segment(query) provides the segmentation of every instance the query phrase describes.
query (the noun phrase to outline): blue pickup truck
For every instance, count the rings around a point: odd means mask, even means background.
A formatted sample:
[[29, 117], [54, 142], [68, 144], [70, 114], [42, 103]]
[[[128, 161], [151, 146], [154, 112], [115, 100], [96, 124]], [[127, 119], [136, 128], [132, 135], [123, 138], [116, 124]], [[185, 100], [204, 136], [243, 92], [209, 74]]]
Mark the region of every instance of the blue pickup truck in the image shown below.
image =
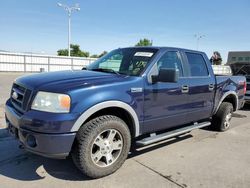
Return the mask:
[[211, 64], [205, 53], [186, 49], [163, 47], [133, 47], [114, 50], [81, 70], [75, 71], [64, 71], [45, 73], [40, 73], [21, 77], [15, 80], [13, 84], [10, 97], [5, 104], [6, 120], [9, 131], [18, 138], [25, 149], [39, 155], [56, 158], [64, 158], [71, 156], [77, 168], [84, 174], [93, 178], [98, 178], [111, 174], [121, 167], [127, 157], [131, 147], [136, 145], [144, 146], [190, 132], [191, 130], [209, 126], [219, 131], [226, 131], [230, 126], [230, 121], [232, 117], [232, 113], [243, 106], [246, 89], [246, 79], [242, 76], [224, 76], [214, 75]]

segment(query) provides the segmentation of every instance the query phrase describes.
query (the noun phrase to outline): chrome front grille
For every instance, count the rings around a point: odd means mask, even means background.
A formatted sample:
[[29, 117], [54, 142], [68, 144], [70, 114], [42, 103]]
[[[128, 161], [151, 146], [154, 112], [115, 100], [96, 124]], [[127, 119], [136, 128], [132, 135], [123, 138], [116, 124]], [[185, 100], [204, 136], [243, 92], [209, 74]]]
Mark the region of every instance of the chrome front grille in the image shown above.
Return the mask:
[[15, 108], [17, 110], [22, 113], [26, 111], [28, 107], [28, 105], [31, 95], [32, 91], [18, 84], [14, 83], [12, 87], [11, 94], [11, 100], [12, 104]]

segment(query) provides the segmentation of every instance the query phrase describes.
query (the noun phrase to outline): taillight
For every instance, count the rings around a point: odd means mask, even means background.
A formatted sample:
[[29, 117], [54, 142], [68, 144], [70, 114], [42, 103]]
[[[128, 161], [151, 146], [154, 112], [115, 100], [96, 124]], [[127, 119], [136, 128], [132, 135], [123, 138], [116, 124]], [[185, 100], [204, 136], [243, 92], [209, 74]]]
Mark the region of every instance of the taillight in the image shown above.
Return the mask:
[[243, 93], [245, 96], [247, 89], [247, 85], [246, 81], [242, 82], [244, 81], [239, 81], [239, 85], [244, 87], [243, 89]]

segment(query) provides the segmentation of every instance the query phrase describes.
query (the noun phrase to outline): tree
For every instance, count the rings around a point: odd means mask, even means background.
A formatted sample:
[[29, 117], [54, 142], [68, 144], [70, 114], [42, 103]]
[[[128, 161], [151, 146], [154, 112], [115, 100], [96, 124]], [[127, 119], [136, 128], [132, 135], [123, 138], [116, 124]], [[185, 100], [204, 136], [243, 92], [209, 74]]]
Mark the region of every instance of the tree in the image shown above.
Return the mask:
[[140, 39], [140, 41], [134, 46], [152, 46], [152, 41], [148, 39], [144, 38], [145, 39]]
[[81, 51], [80, 46], [75, 44], [71, 44], [71, 54], [72, 56], [81, 57], [89, 57], [89, 52]]
[[94, 58], [98, 58], [100, 56], [96, 54], [94, 54], [89, 57]]
[[57, 55], [60, 56], [68, 56], [68, 49], [61, 49], [57, 51]]
[[[89, 52], [83, 51], [81, 50], [79, 45], [75, 44], [71, 44], [70, 47], [71, 56], [80, 57], [89, 57]], [[68, 56], [68, 49], [59, 49], [57, 52], [58, 55], [61, 56]]]
[[107, 51], [103, 51], [98, 57], [100, 58], [101, 57], [108, 53]]
[[108, 53], [107, 51], [103, 51], [102, 53], [98, 55], [96, 54], [91, 55], [91, 58], [99, 58]]

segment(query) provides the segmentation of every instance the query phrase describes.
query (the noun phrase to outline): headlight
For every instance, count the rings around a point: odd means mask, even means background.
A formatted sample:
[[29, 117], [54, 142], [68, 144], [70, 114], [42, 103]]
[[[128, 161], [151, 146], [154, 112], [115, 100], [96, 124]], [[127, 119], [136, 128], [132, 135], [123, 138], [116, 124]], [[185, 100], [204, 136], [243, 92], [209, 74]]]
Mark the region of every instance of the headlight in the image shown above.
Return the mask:
[[41, 92], [38, 92], [32, 104], [31, 109], [42, 111], [57, 113], [68, 113], [70, 110], [70, 106], [71, 100], [69, 96], [65, 94], [53, 93], [48, 92], [44, 92], [40, 91]]

